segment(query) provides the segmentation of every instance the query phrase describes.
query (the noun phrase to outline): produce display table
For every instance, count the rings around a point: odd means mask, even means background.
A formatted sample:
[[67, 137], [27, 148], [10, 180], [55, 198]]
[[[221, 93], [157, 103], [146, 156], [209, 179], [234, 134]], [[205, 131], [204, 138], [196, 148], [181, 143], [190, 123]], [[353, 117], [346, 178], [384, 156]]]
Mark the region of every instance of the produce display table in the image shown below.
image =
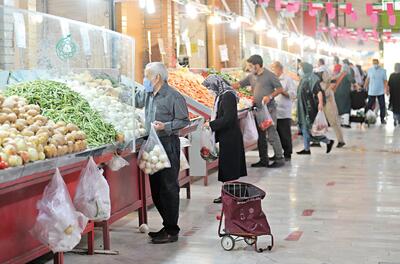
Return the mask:
[[[71, 197], [74, 197], [81, 171], [86, 166], [87, 160], [87, 155], [95, 154], [89, 151], [83, 154], [62, 157], [29, 164], [19, 167], [8, 169], [0, 172], [0, 218], [3, 220], [0, 229], [1, 236], [0, 241], [0, 263], [25, 263], [35, 259], [51, 251], [49, 248], [42, 244], [32, 236], [29, 232], [34, 226], [38, 212], [36, 205], [41, 198], [44, 190], [46, 186], [50, 181], [55, 172], [55, 168], [58, 167], [70, 193]], [[88, 253], [93, 255], [94, 231], [94, 224], [90, 221], [83, 233], [88, 235]], [[112, 152], [93, 157], [97, 164], [109, 161], [112, 157]], [[63, 253], [55, 255], [54, 261], [57, 263], [63, 263]]]
[[122, 168], [118, 171], [113, 171], [106, 166], [104, 169], [104, 175], [110, 187], [111, 211], [110, 219], [100, 222], [95, 223], [96, 226], [102, 227], [103, 243], [105, 250], [111, 250], [110, 239], [110, 225], [118, 220], [135, 211], [138, 210], [139, 216], [139, 225], [147, 221], [144, 217], [146, 216], [143, 205], [141, 186], [144, 178], [140, 170], [137, 165], [137, 153], [124, 152], [120, 155], [130, 164], [127, 166]]

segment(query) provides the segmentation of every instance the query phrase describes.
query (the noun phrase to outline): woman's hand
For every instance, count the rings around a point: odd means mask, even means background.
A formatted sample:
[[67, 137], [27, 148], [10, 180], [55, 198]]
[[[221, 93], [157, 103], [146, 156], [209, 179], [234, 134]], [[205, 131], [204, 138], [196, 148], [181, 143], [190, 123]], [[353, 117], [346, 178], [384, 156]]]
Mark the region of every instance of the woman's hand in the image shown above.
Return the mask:
[[323, 103], [319, 103], [318, 106], [318, 111], [322, 112], [323, 110]]

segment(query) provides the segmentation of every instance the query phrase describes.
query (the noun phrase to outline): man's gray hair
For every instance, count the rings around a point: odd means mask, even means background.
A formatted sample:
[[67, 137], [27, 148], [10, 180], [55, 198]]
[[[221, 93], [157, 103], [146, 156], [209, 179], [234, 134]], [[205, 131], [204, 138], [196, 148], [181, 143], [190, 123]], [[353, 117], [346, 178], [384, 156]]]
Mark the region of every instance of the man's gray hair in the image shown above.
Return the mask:
[[166, 66], [161, 62], [151, 62], [153, 63], [148, 63], [145, 68], [146, 71], [149, 71], [152, 76], [155, 77], [158, 75], [160, 75], [160, 76], [163, 81], [167, 81], [168, 79], [168, 72]]

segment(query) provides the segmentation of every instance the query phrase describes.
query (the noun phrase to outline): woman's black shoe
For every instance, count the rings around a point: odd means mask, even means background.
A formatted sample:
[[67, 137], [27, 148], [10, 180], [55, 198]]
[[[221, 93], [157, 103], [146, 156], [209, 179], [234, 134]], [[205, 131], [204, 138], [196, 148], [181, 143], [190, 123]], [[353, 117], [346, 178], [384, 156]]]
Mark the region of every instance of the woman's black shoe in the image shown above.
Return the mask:
[[303, 150], [299, 152], [296, 153], [299, 155], [311, 155], [311, 151], [310, 150], [306, 151], [308, 150]]
[[214, 199], [213, 203], [218, 204], [222, 203], [222, 198], [220, 197], [215, 199]]
[[266, 167], [267, 167], [268, 163], [266, 162], [260, 161], [256, 163], [251, 165], [251, 167], [255, 168]]
[[334, 144], [334, 140], [330, 140], [330, 143], [328, 143], [327, 148], [327, 153], [326, 151], [327, 154], [330, 153]]
[[337, 148], [343, 148], [345, 145], [345, 143], [343, 142], [339, 142], [337, 146]]

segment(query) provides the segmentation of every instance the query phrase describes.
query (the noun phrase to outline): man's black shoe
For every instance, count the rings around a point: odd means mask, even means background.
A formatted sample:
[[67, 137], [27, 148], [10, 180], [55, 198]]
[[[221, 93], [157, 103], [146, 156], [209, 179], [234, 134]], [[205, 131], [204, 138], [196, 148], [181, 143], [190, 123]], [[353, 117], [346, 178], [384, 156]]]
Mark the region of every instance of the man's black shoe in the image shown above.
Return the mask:
[[267, 167], [270, 168], [279, 168], [284, 166], [285, 164], [285, 162], [283, 158], [279, 158], [281, 159], [276, 159], [272, 164], [268, 164]]
[[148, 235], [149, 236], [152, 238], [154, 238], [161, 235], [165, 230], [165, 228], [163, 228], [157, 232], [149, 232]]
[[286, 156], [285, 159], [286, 163], [287, 162], [291, 161], [291, 156]]
[[309, 150], [303, 150], [296, 153], [299, 155], [311, 155], [311, 151]]
[[334, 144], [334, 140], [330, 140], [330, 142], [327, 146], [327, 152], [325, 153], [330, 153]]
[[267, 162], [260, 161], [256, 163], [251, 165], [251, 167], [256, 168], [267, 167], [268, 163], [267, 165]]
[[177, 235], [171, 235], [166, 232], [163, 232], [162, 234], [152, 239], [151, 242], [154, 244], [163, 244], [177, 242], [179, 236]]

